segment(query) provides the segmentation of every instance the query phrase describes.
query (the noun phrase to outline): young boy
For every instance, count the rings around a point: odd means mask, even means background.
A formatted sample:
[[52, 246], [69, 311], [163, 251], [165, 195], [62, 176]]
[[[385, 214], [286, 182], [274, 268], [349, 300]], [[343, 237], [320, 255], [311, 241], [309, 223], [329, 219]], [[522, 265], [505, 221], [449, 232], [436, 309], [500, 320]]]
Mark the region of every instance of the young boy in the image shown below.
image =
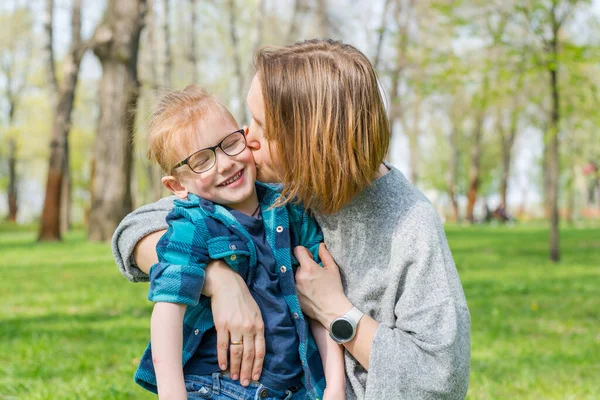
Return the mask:
[[[327, 398], [343, 398], [345, 389], [342, 349], [328, 337], [327, 330], [311, 320], [311, 328], [320, 346], [318, 350], [299, 305], [294, 284], [296, 262], [290, 251], [299, 244], [308, 248], [316, 259], [322, 236], [316, 222], [298, 205], [271, 207], [280, 195], [273, 187], [255, 182], [256, 170], [252, 153], [246, 146], [245, 134], [227, 109], [193, 84], [182, 91], [174, 91], [163, 97], [150, 119], [148, 156], [169, 174], [162, 178], [163, 185], [179, 198], [167, 219], [169, 228], [157, 245], [158, 263], [151, 267], [149, 299], [155, 302], [151, 323], [151, 342], [142, 358], [135, 379], [143, 387], [159, 394], [160, 399], [208, 398], [217, 399], [320, 399], [325, 385], [319, 352], [330, 360], [325, 373], [327, 380]], [[244, 278], [261, 311], [265, 328], [266, 355], [260, 380], [244, 387], [219, 368], [217, 360], [217, 340], [209, 299], [201, 295], [204, 279], [204, 268], [212, 259], [222, 259]], [[231, 346], [244, 344], [231, 342]]]

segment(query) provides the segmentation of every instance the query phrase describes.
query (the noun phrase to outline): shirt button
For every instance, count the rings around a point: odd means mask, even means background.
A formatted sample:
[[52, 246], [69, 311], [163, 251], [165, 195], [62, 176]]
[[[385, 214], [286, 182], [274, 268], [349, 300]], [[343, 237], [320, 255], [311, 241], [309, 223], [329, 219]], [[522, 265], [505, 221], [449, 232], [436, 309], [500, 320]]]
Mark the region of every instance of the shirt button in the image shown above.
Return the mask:
[[299, 320], [299, 314], [295, 312], [293, 314], [293, 318], [297, 320], [298, 318]]
[[235, 254], [233, 255], [229, 258], [233, 261], [235, 261], [237, 257], [236, 256]]
[[198, 335], [199, 333], [199, 329], [195, 329], [194, 331], [194, 335]]
[[235, 250], [237, 249], [236, 245], [232, 244], [231, 243], [229, 247], [231, 250]]
[[281, 266], [280, 269], [281, 273], [286, 273], [287, 269], [286, 266]]
[[262, 389], [259, 394], [260, 398], [266, 398], [268, 395], [268, 390], [266, 389]]
[[276, 232], [280, 233], [283, 232], [284, 228], [281, 226], [277, 226], [276, 228]]

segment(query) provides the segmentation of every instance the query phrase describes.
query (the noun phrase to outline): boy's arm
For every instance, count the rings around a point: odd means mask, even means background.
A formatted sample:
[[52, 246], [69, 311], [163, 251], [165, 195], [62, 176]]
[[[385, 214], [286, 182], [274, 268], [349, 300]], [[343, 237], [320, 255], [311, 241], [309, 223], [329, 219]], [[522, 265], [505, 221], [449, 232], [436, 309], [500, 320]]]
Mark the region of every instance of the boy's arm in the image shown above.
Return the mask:
[[151, 267], [149, 275], [150, 280], [149, 299], [154, 302], [162, 302], [182, 304], [195, 307], [199, 302], [202, 289], [204, 285], [206, 265], [210, 260], [205, 239], [206, 234], [204, 221], [195, 219], [182, 207], [175, 207], [167, 217], [168, 229], [158, 242], [156, 249], [159, 261]]
[[152, 359], [156, 374], [160, 400], [169, 399], [183, 400], [187, 398], [183, 376], [182, 359], [184, 314], [187, 306], [196, 306], [200, 299], [200, 295], [204, 282], [206, 264], [209, 260], [207, 247], [203, 236], [202, 221], [195, 221], [185, 209], [175, 207], [166, 219], [168, 226], [167, 231], [157, 244], [158, 263], [154, 264], [150, 270], [150, 286], [148, 298], [155, 303], [151, 321], [151, 337]]
[[152, 359], [156, 375], [157, 381], [159, 399], [164, 400], [183, 400], [187, 399], [187, 392], [185, 386], [182, 366], [183, 326], [183, 319], [186, 308], [184, 304], [167, 303], [159, 302], [155, 304], [151, 320], [151, 329]]
[[324, 400], [345, 399], [345, 393], [346, 383], [344, 363], [344, 354], [343, 347], [336, 343], [330, 338], [327, 330], [317, 321], [309, 319], [310, 327], [321, 357], [325, 373], [326, 385], [324, 396]]

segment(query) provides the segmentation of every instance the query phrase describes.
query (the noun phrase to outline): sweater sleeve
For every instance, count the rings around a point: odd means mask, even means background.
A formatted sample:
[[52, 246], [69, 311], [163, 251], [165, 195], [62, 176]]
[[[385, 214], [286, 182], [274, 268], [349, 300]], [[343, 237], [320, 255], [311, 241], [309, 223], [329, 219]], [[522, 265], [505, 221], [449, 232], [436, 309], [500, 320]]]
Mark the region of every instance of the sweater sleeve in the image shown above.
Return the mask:
[[142, 238], [154, 232], [167, 229], [166, 217], [173, 207], [176, 196], [170, 196], [153, 203], [140, 207], [125, 217], [118, 226], [112, 238], [112, 252], [116, 263], [124, 277], [133, 282], [145, 282], [149, 281], [148, 275], [139, 269], [135, 263], [133, 257], [133, 252], [136, 245]]
[[395, 323], [380, 323], [372, 343], [365, 395], [365, 399], [460, 399], [465, 398], [468, 386], [470, 362], [470, 317], [463, 291], [439, 216], [431, 204], [423, 202], [416, 204], [394, 234], [390, 264], [398, 278], [397, 302], [394, 311]]

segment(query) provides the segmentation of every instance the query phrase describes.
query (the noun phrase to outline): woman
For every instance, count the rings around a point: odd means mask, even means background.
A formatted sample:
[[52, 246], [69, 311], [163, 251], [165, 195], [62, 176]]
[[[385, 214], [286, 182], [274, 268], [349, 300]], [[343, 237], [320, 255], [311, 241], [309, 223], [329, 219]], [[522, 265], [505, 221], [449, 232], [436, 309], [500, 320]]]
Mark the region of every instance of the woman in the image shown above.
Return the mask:
[[[325, 237], [320, 253], [324, 269], [315, 264], [302, 247], [294, 250], [301, 265], [296, 276], [298, 296], [304, 313], [322, 323], [346, 350], [347, 399], [452, 399], [465, 397], [468, 385], [470, 353], [470, 318], [463, 292], [439, 217], [428, 200], [395, 169], [382, 163], [389, 147], [389, 125], [373, 68], [367, 58], [352, 46], [326, 40], [312, 40], [281, 48], [266, 48], [257, 53], [257, 70], [246, 101], [252, 116], [247, 141], [254, 154], [259, 181], [283, 183], [282, 197], [301, 201], [314, 211]], [[225, 266], [216, 262], [208, 267], [204, 294], [210, 296], [218, 335], [219, 363], [226, 359], [229, 340], [243, 340], [244, 346], [231, 346], [229, 368], [233, 379], [258, 378], [264, 353], [264, 340], [260, 313], [243, 282]], [[142, 280], [156, 258], [154, 247], [165, 226], [164, 218], [172, 206], [172, 199], [163, 200], [141, 208], [125, 218], [115, 233], [113, 251], [124, 275], [133, 281]]]

